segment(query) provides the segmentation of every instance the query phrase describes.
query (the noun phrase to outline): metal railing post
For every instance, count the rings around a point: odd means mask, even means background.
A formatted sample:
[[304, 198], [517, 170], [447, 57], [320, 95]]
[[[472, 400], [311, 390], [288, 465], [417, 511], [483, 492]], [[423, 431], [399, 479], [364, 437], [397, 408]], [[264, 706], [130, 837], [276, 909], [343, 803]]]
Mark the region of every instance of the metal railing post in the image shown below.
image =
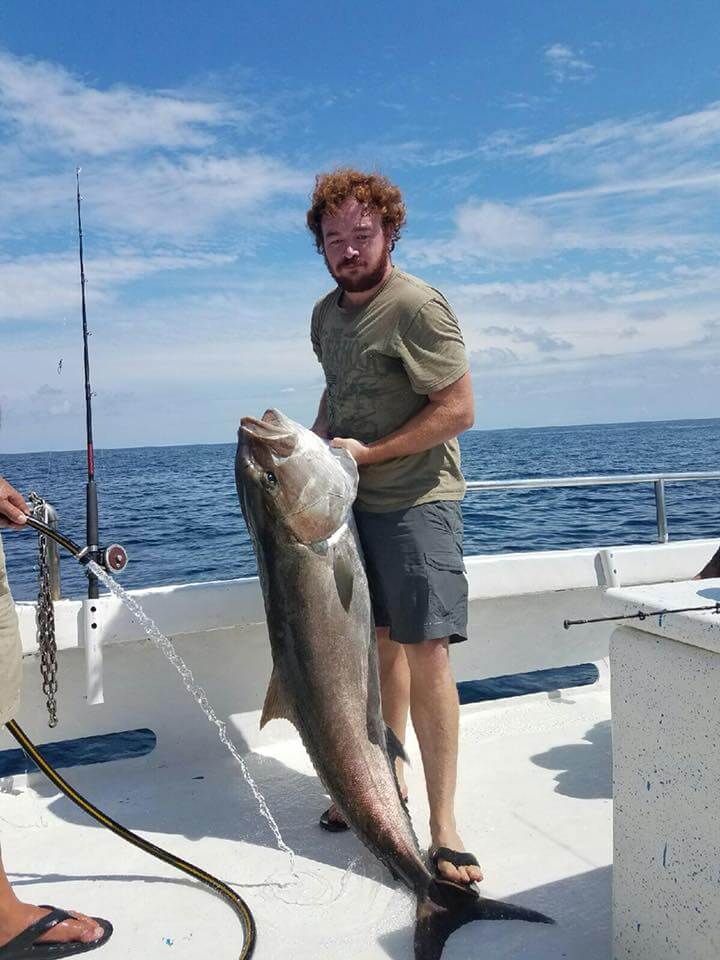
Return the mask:
[[664, 479], [659, 479], [654, 482], [658, 535], [658, 542], [663, 543], [667, 543], [669, 539], [666, 511], [664, 484]]

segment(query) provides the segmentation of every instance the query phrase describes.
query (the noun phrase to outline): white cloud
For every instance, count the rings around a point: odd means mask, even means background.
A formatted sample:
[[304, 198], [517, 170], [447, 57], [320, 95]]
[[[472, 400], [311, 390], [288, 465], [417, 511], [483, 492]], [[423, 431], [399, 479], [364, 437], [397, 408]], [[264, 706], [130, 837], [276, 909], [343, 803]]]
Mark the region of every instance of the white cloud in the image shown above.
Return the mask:
[[543, 193], [507, 203], [469, 199], [456, 208], [454, 233], [444, 241], [414, 242], [408, 245], [412, 259], [421, 264], [451, 263], [461, 267], [472, 263], [556, 258], [571, 252], [614, 251], [631, 256], [650, 253], [679, 256], [695, 253], [717, 254], [720, 242], [712, 204], [720, 189], [720, 168], [715, 147], [720, 145], [720, 101], [669, 119], [641, 117], [624, 120], [606, 120], [535, 143], [522, 145], [515, 136], [496, 139], [493, 148], [486, 139], [487, 156], [506, 163], [517, 157], [534, 167], [532, 181], [542, 174], [542, 167], [551, 166], [554, 178], [563, 177], [570, 183], [566, 189]]
[[718, 245], [718, 238], [710, 232], [682, 232], [671, 223], [664, 230], [640, 211], [627, 206], [617, 213], [605, 213], [581, 203], [574, 205], [565, 201], [543, 208], [542, 198], [532, 198], [522, 203], [513, 205], [471, 200], [459, 207], [455, 214], [456, 230], [447, 240], [413, 241], [404, 244], [404, 253], [413, 262], [423, 266], [450, 263], [458, 265], [548, 259], [579, 251], [615, 251], [631, 254], [665, 251], [709, 250]]
[[516, 352], [507, 347], [487, 347], [472, 351], [469, 358], [471, 367], [482, 370], [511, 366], [515, 365], [519, 363], [519, 358]]
[[499, 326], [489, 326], [482, 331], [485, 335], [510, 338], [514, 343], [521, 344], [525, 343], [533, 345], [541, 353], [549, 354], [561, 351], [571, 350], [573, 345], [566, 339], [553, 334], [542, 328], [537, 328], [530, 330], [517, 325], [511, 328]]
[[511, 364], [520, 376], [534, 376], [540, 373], [558, 376], [593, 365], [597, 357], [616, 358], [639, 356], [650, 350], [700, 353], [703, 342], [715, 348], [720, 344], [712, 340], [718, 315], [717, 296], [720, 291], [720, 268], [715, 275], [716, 294], [709, 293], [710, 275], [704, 278], [708, 286], [707, 296], [698, 296], [690, 279], [683, 287], [680, 277], [670, 273], [661, 286], [641, 269], [634, 275], [593, 273], [582, 276], [561, 277], [529, 283], [515, 282], [467, 283], [445, 288], [461, 322], [465, 339], [476, 366], [482, 366], [486, 375]]
[[[143, 92], [120, 86], [104, 91], [86, 85], [61, 68], [45, 63], [20, 60], [0, 51], [0, 133], [6, 132], [6, 142], [0, 152], [0, 174], [3, 179], [0, 219], [6, 243], [13, 234], [27, 235], [29, 218], [39, 231], [68, 230], [73, 214], [75, 161], [85, 158], [82, 185], [87, 221], [95, 226], [136, 236], [144, 246], [150, 240], [186, 244], [188, 238], [216, 232], [217, 226], [254, 209], [262, 210], [254, 231], [285, 229], [289, 220], [280, 205], [310, 192], [311, 175], [294, 167], [281, 158], [246, 147], [229, 147], [226, 126], [241, 122], [237, 109], [226, 101], [195, 98], [173, 91]], [[292, 211], [300, 225], [303, 217]]]
[[590, 301], [596, 304], [609, 295], [620, 296], [625, 290], [635, 290], [635, 283], [632, 277], [618, 272], [613, 273], [597, 271], [581, 276], [558, 276], [537, 281], [493, 281], [485, 283], [467, 283], [453, 285], [454, 295], [467, 303], [481, 305], [490, 302], [505, 302], [522, 305], [524, 310], [532, 304], [552, 304], [572, 302], [578, 304]]
[[[80, 302], [79, 281], [79, 261], [76, 253], [57, 255], [36, 254], [0, 262], [0, 323], [16, 320], [44, 319], [59, 323], [65, 311], [77, 311]], [[87, 259], [84, 268], [89, 279], [87, 293], [89, 303], [106, 305], [113, 301], [122, 286], [139, 279], [168, 271], [183, 271], [220, 265], [232, 261], [232, 257], [198, 252], [192, 255], [158, 251], [147, 255], [124, 253]]]
[[532, 198], [527, 201], [528, 205], [535, 206], [564, 203], [570, 201], [583, 200], [635, 193], [651, 194], [664, 192], [691, 191], [703, 192], [720, 190], [720, 169], [687, 176], [669, 176], [650, 178], [643, 178], [631, 181], [620, 181], [574, 190], [569, 190]]
[[495, 255], [520, 256], [534, 255], [548, 240], [548, 230], [546, 224], [537, 216], [510, 205], [490, 202], [479, 203], [471, 201], [459, 208], [456, 214], [458, 241], [465, 248], [469, 255], [482, 257]]
[[[89, 233], [100, 228], [116, 237], [120, 234], [128, 235], [144, 246], [152, 242], [171, 243], [185, 247], [189, 239], [214, 235], [219, 224], [233, 226], [233, 220], [255, 214], [252, 233], [248, 228], [250, 222], [243, 218], [243, 229], [234, 231], [245, 249], [254, 244], [262, 233], [288, 229], [292, 221], [293, 228], [302, 229], [303, 213], [296, 209], [298, 200], [309, 193], [312, 178], [275, 157], [258, 154], [222, 156], [184, 154], [180, 156], [122, 160], [86, 166], [82, 173], [83, 222]], [[6, 238], [24, 217], [31, 215], [35, 223], [47, 229], [62, 228], [64, 233], [72, 229], [74, 213], [74, 171], [69, 170], [64, 174], [42, 175], [6, 180], [7, 193], [0, 208]]]
[[688, 150], [701, 146], [713, 144], [720, 140], [720, 100], [709, 104], [699, 110], [679, 115], [668, 120], [658, 120], [647, 116], [625, 120], [605, 120], [535, 143], [514, 148], [516, 153], [536, 157], [584, 151], [620, 144], [627, 149], [640, 147], [667, 150]]
[[545, 49], [543, 54], [546, 66], [550, 74], [556, 82], [561, 83], [572, 81], [588, 81], [594, 73], [594, 67], [588, 62], [584, 60], [569, 47], [563, 44], [556, 43]]
[[145, 148], [200, 148], [214, 142], [216, 128], [222, 125], [242, 123], [243, 118], [238, 109], [226, 103], [181, 96], [172, 92], [147, 93], [122, 85], [103, 91], [89, 86], [60, 67], [44, 62], [25, 60], [0, 52], [0, 117], [22, 143], [75, 156], [99, 156]]
[[262, 208], [260, 227], [272, 228], [277, 211], [268, 206], [280, 198], [295, 198], [309, 192], [310, 178], [275, 158], [249, 154], [234, 157], [187, 156], [176, 159], [158, 159], [144, 165], [125, 165], [106, 170], [97, 178], [97, 190], [93, 192], [93, 203], [102, 222], [108, 226], [140, 235], [172, 239], [206, 234], [220, 223], [228, 224], [232, 219], [255, 208]]

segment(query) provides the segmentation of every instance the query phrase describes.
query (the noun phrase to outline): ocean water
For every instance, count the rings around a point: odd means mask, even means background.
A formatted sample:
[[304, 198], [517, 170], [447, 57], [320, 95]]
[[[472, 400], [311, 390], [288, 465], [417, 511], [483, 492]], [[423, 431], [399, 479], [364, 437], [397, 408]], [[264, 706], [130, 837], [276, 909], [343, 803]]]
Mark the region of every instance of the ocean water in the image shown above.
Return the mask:
[[[126, 588], [231, 578], [255, 574], [255, 561], [236, 497], [233, 468], [234, 444], [96, 450], [96, 477], [99, 493], [102, 543], [119, 542], [129, 551], [130, 563], [119, 579]], [[461, 439], [464, 471], [469, 480], [527, 477], [720, 470], [720, 419], [467, 432]], [[649, 485], [469, 493], [463, 505], [466, 555], [648, 542], [657, 538], [653, 486]], [[78, 543], [84, 543], [85, 453], [79, 451], [10, 455], [0, 454], [0, 473], [25, 494], [34, 489], [57, 507], [62, 532]], [[665, 490], [670, 538], [720, 537], [720, 481], [669, 483]], [[31, 530], [3, 533], [9, 573], [15, 599], [35, 599], [37, 538]], [[79, 566], [65, 554], [62, 563], [63, 596], [84, 596], [87, 584]]]

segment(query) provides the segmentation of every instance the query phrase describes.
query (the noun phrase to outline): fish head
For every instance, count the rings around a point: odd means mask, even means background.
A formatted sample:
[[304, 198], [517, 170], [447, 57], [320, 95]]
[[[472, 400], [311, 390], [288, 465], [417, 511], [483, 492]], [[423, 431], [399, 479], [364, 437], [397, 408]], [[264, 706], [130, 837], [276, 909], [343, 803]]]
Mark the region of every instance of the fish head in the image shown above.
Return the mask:
[[288, 538], [306, 544], [312, 544], [328, 539], [340, 528], [347, 518], [357, 493], [358, 473], [355, 461], [346, 450], [333, 448], [311, 431], [276, 410], [270, 409], [260, 419], [245, 417], [241, 420], [236, 465], [236, 480], [245, 518], [251, 528], [266, 527], [269, 523], [285, 532]]

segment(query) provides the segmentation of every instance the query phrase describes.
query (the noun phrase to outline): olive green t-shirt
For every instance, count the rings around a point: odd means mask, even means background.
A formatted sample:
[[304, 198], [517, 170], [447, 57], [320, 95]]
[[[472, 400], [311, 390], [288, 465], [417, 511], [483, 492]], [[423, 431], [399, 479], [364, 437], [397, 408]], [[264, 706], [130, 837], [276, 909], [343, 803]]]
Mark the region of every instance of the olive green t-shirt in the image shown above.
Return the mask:
[[[420, 280], [395, 268], [371, 301], [359, 308], [340, 307], [341, 288], [336, 288], [316, 304], [312, 316], [311, 335], [313, 347], [323, 367], [327, 385], [327, 407], [330, 434], [370, 443], [393, 433], [426, 406], [429, 394], [451, 385], [468, 371], [468, 362], [458, 321], [441, 293]], [[458, 440], [454, 438], [427, 451], [361, 467], [357, 507], [374, 512], [386, 512], [438, 500], [461, 500], [465, 491]]]

